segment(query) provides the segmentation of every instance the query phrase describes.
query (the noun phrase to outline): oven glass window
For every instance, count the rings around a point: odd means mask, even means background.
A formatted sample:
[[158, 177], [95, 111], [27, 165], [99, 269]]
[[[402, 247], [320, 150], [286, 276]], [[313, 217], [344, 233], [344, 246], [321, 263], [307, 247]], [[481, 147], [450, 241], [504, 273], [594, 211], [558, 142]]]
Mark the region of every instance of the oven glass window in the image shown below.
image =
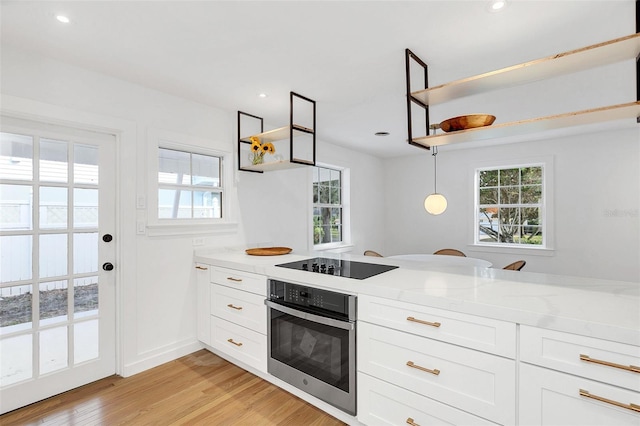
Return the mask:
[[321, 324], [289, 315], [272, 309], [271, 340], [271, 357], [296, 369], [344, 391], [349, 393], [349, 331]]

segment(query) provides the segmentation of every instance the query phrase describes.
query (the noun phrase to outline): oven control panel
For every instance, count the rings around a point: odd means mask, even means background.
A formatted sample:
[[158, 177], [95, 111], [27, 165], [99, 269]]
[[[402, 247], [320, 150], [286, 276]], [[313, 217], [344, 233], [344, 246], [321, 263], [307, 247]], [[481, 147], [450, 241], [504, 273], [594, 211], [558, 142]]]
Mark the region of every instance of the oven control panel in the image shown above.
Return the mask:
[[283, 304], [294, 305], [300, 307], [309, 307], [340, 315], [348, 315], [350, 310], [350, 304], [349, 299], [355, 297], [344, 294], [316, 288], [275, 280], [269, 280], [269, 300]]

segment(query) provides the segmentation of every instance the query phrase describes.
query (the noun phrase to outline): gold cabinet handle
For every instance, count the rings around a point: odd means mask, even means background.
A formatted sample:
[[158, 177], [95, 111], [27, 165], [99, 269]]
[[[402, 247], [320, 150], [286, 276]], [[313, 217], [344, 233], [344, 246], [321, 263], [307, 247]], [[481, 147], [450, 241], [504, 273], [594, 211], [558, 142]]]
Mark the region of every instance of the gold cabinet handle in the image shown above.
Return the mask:
[[435, 375], [439, 375], [440, 374], [440, 370], [436, 369], [428, 369], [424, 367], [417, 365], [412, 361], [407, 361], [406, 365], [410, 367]]
[[417, 319], [411, 316], [409, 316], [408, 318], [407, 316], [407, 321], [414, 322], [434, 327], [440, 327], [442, 323], [438, 322], [430, 322], [422, 320]]
[[410, 417], [406, 419], [406, 423], [412, 426], [420, 426], [419, 424], [415, 423], [415, 421], [411, 418]]
[[239, 347], [243, 345], [241, 342], [235, 342], [231, 337], [230, 339], [226, 340], [230, 343]]
[[602, 397], [595, 395], [589, 393], [591, 392], [581, 389], [579, 391], [580, 396], [582, 396], [600, 401], [609, 404], [630, 410], [637, 412], [640, 412], [640, 405], [635, 404], [631, 403], [627, 404], [622, 403]]
[[228, 304], [227, 307], [237, 310], [241, 310], [244, 309], [240, 306], [241, 307], [235, 306], [232, 304]]
[[231, 277], [227, 277], [227, 281], [228, 280], [236, 282], [242, 282], [242, 279]]
[[580, 354], [580, 360], [587, 362], [589, 362], [607, 366], [620, 369], [637, 373], [640, 373], [640, 367], [632, 365], [627, 366], [625, 365], [610, 362], [602, 360], [590, 358], [588, 355]]
[[198, 266], [197, 266], [194, 268], [201, 270], [207, 270], [209, 269], [204, 267]]

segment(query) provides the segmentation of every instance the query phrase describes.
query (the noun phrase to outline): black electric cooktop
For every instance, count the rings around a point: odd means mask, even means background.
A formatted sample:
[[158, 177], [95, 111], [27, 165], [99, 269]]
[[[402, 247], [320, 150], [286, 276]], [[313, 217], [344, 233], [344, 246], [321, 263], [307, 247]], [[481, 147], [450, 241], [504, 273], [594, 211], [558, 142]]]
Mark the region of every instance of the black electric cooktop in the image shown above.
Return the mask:
[[397, 266], [369, 263], [327, 258], [317, 257], [304, 260], [276, 265], [276, 266], [286, 268], [344, 277], [362, 280], [397, 268]]

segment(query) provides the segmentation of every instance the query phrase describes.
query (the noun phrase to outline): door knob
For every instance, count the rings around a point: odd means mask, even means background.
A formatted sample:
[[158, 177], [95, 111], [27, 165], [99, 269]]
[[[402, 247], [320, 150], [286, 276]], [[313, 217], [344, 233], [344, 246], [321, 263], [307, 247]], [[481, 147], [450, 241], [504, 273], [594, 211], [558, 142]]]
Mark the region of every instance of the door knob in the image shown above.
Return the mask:
[[110, 234], [104, 234], [102, 238], [104, 242], [111, 242], [113, 239], [112, 235]]
[[106, 271], [110, 271], [114, 269], [114, 265], [111, 263], [107, 262], [102, 265], [102, 269]]

